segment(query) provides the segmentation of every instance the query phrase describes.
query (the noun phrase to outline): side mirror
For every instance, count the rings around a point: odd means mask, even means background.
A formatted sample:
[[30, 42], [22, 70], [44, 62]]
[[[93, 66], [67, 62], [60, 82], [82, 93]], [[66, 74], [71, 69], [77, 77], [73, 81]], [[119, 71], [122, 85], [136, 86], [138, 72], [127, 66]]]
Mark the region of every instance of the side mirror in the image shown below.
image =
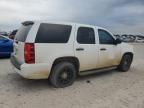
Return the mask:
[[116, 46], [117, 44], [121, 44], [123, 42], [121, 40], [117, 38], [115, 41]]

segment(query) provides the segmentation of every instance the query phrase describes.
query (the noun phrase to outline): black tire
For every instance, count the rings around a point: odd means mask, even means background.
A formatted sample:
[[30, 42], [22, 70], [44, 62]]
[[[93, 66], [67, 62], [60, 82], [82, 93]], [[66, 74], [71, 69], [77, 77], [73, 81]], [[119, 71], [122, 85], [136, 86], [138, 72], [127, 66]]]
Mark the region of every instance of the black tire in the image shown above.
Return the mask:
[[76, 69], [74, 65], [72, 63], [68, 62], [62, 62], [57, 64], [53, 67], [52, 72], [50, 76], [50, 81], [53, 86], [57, 88], [62, 88], [72, 85], [76, 78]]
[[130, 54], [127, 54], [123, 56], [120, 64], [118, 68], [119, 70], [123, 72], [127, 72], [130, 68], [132, 61], [133, 58], [132, 57]]

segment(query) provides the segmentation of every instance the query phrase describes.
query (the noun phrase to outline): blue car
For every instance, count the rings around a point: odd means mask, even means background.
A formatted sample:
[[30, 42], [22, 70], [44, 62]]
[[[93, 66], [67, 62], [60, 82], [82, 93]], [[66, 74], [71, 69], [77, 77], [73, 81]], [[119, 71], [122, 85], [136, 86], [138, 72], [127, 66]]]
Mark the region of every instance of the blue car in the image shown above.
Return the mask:
[[10, 39], [4, 36], [0, 35], [0, 55], [1, 59], [3, 57], [10, 57], [10, 56], [13, 51], [13, 40]]

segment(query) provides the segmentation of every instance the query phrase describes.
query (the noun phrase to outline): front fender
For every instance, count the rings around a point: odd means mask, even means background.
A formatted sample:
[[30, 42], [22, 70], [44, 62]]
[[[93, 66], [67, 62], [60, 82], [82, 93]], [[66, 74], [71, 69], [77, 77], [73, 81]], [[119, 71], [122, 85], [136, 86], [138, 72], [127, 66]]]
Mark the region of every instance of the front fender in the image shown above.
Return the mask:
[[121, 58], [122, 58], [124, 54], [128, 53], [132, 53], [134, 56], [134, 52], [133, 45], [131, 45], [127, 43], [122, 43], [121, 46]]

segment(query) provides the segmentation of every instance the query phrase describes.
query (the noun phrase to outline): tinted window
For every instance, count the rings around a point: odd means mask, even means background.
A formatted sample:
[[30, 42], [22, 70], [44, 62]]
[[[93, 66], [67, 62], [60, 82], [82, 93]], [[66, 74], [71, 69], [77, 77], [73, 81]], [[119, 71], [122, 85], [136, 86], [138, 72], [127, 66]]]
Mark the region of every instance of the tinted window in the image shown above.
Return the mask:
[[26, 42], [25, 41], [30, 30], [32, 26], [33, 25], [28, 25], [24, 26], [24, 24], [18, 31], [16, 35], [15, 39], [22, 42]]
[[114, 44], [114, 38], [110, 35], [111, 34], [107, 32], [107, 31], [99, 29], [98, 31], [100, 44]]
[[72, 27], [68, 25], [51, 24], [43, 24], [45, 23], [41, 24], [37, 34], [35, 42], [38, 43], [67, 43], [69, 39]]
[[95, 44], [95, 36], [93, 28], [84, 27], [80, 27], [78, 30], [77, 37], [77, 42], [81, 44]]

